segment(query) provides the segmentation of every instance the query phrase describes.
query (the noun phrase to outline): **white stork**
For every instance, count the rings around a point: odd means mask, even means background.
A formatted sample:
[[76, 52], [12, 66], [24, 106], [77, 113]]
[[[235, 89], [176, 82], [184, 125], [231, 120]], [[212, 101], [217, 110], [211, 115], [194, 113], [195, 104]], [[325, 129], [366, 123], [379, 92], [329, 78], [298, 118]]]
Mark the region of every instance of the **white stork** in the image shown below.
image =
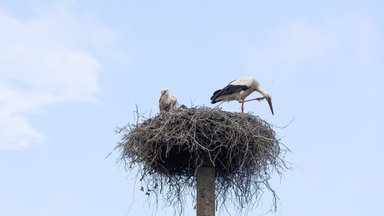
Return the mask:
[[169, 90], [167, 89], [162, 89], [161, 91], [161, 95], [159, 101], [159, 106], [160, 112], [165, 111], [169, 111], [174, 108], [176, 107], [177, 102], [177, 98], [174, 96], [169, 96]]
[[[213, 94], [211, 98], [211, 103], [213, 104], [217, 102], [224, 101], [231, 101], [236, 100], [243, 105], [241, 107], [242, 113], [244, 110], [244, 102], [255, 100], [259, 101], [265, 99], [267, 100], [271, 111], [273, 116], [274, 113], [271, 98], [271, 96], [261, 88], [260, 88], [259, 84], [257, 80], [253, 78], [241, 78], [243, 79], [238, 79], [231, 82], [225, 87], [222, 89], [216, 90]], [[244, 99], [255, 91], [260, 93], [264, 96], [262, 97], [246, 100]]]

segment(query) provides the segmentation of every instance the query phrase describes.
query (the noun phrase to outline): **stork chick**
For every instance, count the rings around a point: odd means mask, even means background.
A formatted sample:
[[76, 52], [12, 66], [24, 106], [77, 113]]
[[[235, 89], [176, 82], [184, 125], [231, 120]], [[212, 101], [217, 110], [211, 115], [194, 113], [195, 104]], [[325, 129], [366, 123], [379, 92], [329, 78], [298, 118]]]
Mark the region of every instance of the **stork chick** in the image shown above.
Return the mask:
[[159, 106], [160, 112], [166, 111], [170, 111], [170, 110], [175, 108], [177, 104], [177, 98], [174, 96], [169, 96], [169, 90], [167, 89], [162, 89], [161, 91], [161, 95], [159, 101]]

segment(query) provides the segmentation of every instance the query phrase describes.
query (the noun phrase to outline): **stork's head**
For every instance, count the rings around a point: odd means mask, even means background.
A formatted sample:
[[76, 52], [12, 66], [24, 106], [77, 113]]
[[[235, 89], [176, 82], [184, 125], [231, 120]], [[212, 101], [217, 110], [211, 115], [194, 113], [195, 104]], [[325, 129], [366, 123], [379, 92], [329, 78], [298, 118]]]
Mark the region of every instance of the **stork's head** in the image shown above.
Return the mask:
[[274, 115], [273, 107], [272, 105], [271, 96], [265, 91], [257, 85], [256, 87], [256, 91], [257, 91], [263, 95], [263, 96], [267, 101], [269, 105], [272, 115]]
[[272, 104], [271, 97], [268, 93], [264, 93], [264, 97], [267, 101], [269, 105], [272, 115], [274, 115], [273, 107]]
[[168, 94], [169, 90], [168, 92], [168, 89], [164, 88], [161, 90], [161, 96], [164, 95]]

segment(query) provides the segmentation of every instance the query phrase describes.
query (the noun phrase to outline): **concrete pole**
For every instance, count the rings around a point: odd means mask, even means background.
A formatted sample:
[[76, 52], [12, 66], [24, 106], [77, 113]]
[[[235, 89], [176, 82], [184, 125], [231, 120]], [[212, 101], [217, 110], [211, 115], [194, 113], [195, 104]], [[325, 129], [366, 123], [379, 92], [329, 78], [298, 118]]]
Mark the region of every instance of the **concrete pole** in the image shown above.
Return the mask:
[[196, 215], [199, 216], [215, 216], [215, 168], [213, 167], [200, 167], [197, 171], [197, 194]]

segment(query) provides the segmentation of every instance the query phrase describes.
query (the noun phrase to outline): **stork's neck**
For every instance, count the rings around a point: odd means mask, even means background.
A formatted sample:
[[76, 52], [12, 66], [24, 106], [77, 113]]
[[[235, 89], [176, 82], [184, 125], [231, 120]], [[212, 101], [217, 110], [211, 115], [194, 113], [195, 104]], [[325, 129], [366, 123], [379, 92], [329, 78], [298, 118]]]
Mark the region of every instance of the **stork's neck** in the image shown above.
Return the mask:
[[267, 95], [269, 94], [260, 87], [258, 85], [256, 88], [256, 92], [257, 91], [263, 95], [265, 97], [269, 96]]
[[164, 98], [168, 98], [169, 96], [169, 94], [167, 92], [162, 95]]

